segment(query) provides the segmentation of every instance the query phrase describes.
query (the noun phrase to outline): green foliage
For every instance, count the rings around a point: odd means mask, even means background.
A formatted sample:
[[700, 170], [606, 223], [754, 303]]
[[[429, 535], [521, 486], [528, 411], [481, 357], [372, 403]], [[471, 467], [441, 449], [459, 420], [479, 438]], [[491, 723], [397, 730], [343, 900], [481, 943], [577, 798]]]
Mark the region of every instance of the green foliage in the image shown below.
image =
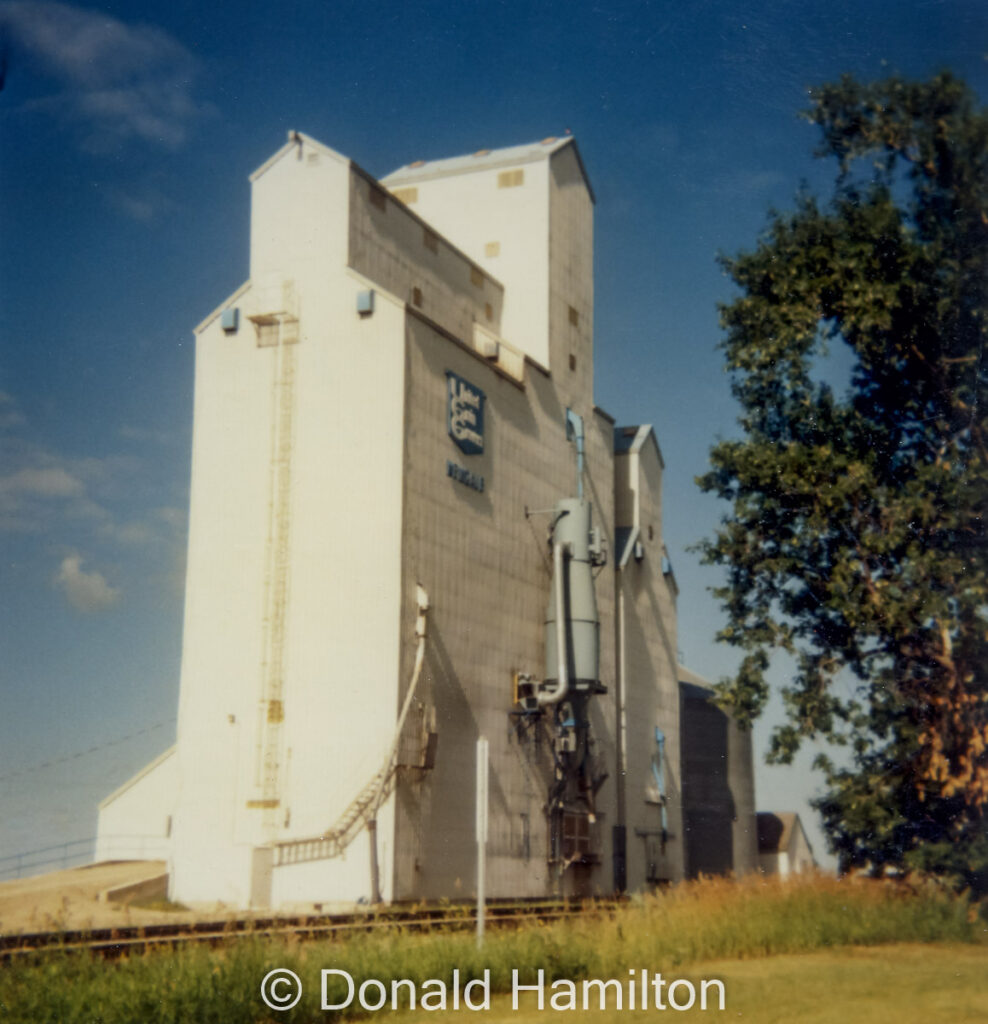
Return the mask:
[[[532, 983], [542, 967], [547, 979], [624, 978], [631, 967], [650, 967], [665, 970], [718, 958], [749, 958], [851, 945], [873, 945], [892, 942], [974, 942], [984, 938], [984, 928], [970, 921], [968, 902], [932, 889], [914, 891], [873, 882], [814, 877], [783, 882], [754, 876], [742, 880], [706, 879], [642, 898], [611, 915], [490, 933], [479, 951], [472, 933], [408, 934], [398, 930], [354, 936], [346, 941], [299, 943], [257, 936], [240, 939], [221, 950], [192, 946], [106, 961], [80, 953], [51, 954], [5, 964], [0, 972], [0, 1020], [14, 1024], [120, 1024], [194, 1021], [198, 1024], [253, 1024], [260, 1021], [315, 1022], [360, 1015], [320, 1010], [320, 970], [331, 967], [348, 971], [358, 984], [367, 979], [406, 979], [420, 985], [433, 977], [450, 984], [454, 967], [460, 970], [461, 984], [490, 970], [491, 993], [511, 991], [512, 971], [518, 969], [522, 983]], [[264, 1008], [258, 992], [262, 978], [275, 967], [289, 968], [301, 977], [304, 995], [295, 1009], [277, 1014]], [[344, 989], [329, 986], [330, 999], [343, 999]]]
[[[769, 696], [765, 677], [771, 651], [783, 650], [795, 661], [796, 674], [784, 693], [788, 721], [773, 736], [769, 759], [787, 763], [806, 737], [849, 746], [850, 768], [819, 759], [830, 788], [820, 805], [832, 844], [845, 864], [952, 872], [969, 884], [983, 880], [988, 776], [988, 589], [984, 519], [988, 485], [988, 419], [985, 348], [988, 310], [988, 116], [961, 82], [944, 73], [925, 84], [894, 79], [866, 85], [847, 77], [816, 92], [806, 117], [822, 130], [819, 155], [837, 160], [834, 194], [825, 205], [803, 193], [791, 213], [774, 213], [756, 249], [722, 261], [741, 294], [721, 310], [727, 360], [745, 439], [720, 443], [711, 450], [712, 469], [697, 482], [733, 505], [715, 537], [701, 545], [706, 561], [727, 567], [727, 584], [718, 591], [729, 621], [719, 636], [744, 652], [738, 677], [721, 685], [720, 699], [745, 724], [759, 714]], [[848, 345], [855, 359], [851, 389], [840, 397], [814, 375], [828, 345]], [[940, 848], [953, 847], [961, 860], [933, 855]]]

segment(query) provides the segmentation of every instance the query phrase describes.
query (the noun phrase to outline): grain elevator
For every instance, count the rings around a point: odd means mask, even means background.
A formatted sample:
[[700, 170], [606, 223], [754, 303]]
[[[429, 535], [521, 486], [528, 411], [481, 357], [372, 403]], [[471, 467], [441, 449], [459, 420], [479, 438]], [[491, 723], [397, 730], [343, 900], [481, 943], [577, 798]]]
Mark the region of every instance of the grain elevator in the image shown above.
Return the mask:
[[[678, 880], [689, 874], [689, 814], [684, 764], [706, 772], [710, 758], [684, 759], [682, 736], [702, 684], [676, 661], [676, 581], [662, 541], [662, 454], [650, 426], [621, 426], [593, 402], [593, 193], [575, 140], [569, 136], [445, 160], [413, 162], [378, 181], [329, 147], [295, 131], [252, 177], [249, 279], [196, 328], [195, 400], [186, 602], [176, 745], [101, 805], [99, 856], [113, 857], [113, 836], [152, 831], [167, 840], [171, 899], [243, 907], [327, 907], [340, 902], [469, 898], [475, 889], [474, 758], [478, 736], [491, 745], [487, 895], [518, 898], [611, 892]], [[756, 857], [750, 744], [725, 742], [719, 764], [725, 796], [707, 807], [735, 839], [704, 865], [750, 870]]]

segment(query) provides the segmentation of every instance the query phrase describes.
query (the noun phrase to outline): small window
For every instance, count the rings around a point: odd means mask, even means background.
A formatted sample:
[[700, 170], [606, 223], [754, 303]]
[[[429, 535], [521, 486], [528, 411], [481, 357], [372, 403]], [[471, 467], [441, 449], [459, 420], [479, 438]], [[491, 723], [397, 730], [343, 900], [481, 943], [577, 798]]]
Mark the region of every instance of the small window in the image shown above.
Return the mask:
[[648, 527], [648, 538], [650, 541], [654, 539], [654, 528], [651, 523]]
[[524, 169], [515, 169], [513, 170], [505, 171], [498, 173], [497, 188], [508, 188], [521, 186], [524, 182]]
[[492, 258], [499, 256], [500, 252], [500, 243], [497, 241], [493, 241], [485, 244], [485, 257]]
[[425, 227], [423, 230], [423, 243], [426, 248], [433, 253], [438, 253], [439, 244], [437, 235]]
[[578, 326], [579, 322], [579, 312], [573, 307], [569, 305], [568, 310], [569, 323], [574, 326]]
[[485, 313], [487, 320], [493, 320], [493, 309], [491, 303], [485, 303]]
[[423, 304], [423, 295], [421, 289], [416, 286], [412, 288], [412, 301], [415, 306], [420, 308]]
[[572, 371], [576, 371], [577, 361], [575, 354], [570, 353], [569, 358], [569, 369]]
[[368, 183], [368, 194], [371, 205], [382, 211], [386, 211], [386, 195], [383, 189], [372, 183]]
[[392, 190], [392, 195], [397, 199], [407, 205], [417, 202], [418, 198], [418, 191], [417, 187], [409, 187]]
[[472, 285], [479, 287], [483, 287], [484, 281], [484, 275], [477, 267], [471, 267], [470, 277]]

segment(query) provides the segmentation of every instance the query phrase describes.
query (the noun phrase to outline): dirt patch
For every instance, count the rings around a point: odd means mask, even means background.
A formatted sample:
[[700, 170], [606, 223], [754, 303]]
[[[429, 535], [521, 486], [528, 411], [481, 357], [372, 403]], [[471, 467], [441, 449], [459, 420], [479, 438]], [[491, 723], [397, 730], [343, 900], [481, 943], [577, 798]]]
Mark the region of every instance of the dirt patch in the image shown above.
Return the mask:
[[122, 886], [134, 886], [161, 875], [166, 869], [164, 861], [136, 861], [132, 862], [108, 862], [0, 883], [0, 934], [58, 930], [78, 930], [190, 920], [201, 916], [190, 911], [167, 912], [133, 907], [124, 902], [100, 902], [100, 893]]

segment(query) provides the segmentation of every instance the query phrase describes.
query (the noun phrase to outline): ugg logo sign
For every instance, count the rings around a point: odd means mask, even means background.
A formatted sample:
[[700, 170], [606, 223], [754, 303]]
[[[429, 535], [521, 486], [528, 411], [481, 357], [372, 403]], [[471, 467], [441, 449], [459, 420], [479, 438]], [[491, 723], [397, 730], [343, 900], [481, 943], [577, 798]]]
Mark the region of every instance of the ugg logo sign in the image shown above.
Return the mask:
[[484, 441], [484, 411], [485, 395], [481, 390], [451, 371], [446, 371], [448, 390], [447, 415], [448, 431], [449, 435], [461, 450], [468, 455], [482, 454]]

